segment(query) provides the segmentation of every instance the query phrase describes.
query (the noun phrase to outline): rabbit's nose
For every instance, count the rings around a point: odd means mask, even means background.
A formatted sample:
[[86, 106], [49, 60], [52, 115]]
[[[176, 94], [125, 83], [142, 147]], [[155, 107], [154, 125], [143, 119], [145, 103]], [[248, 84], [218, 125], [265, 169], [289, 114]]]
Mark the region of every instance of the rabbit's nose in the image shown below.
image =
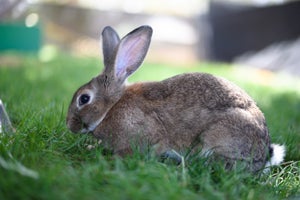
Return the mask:
[[82, 124], [80, 120], [81, 119], [73, 118], [75, 117], [70, 117], [68, 116], [66, 121], [66, 125], [69, 130], [74, 133], [77, 133], [81, 131], [83, 125]]

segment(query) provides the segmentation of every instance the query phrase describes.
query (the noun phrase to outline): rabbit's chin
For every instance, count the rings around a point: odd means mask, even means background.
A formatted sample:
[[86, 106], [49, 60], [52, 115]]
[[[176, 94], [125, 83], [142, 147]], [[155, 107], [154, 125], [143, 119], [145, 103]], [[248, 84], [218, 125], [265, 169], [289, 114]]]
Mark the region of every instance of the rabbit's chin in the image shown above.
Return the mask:
[[81, 129], [80, 133], [85, 134], [93, 132], [96, 128], [103, 120], [105, 116], [104, 114], [104, 116], [94, 122], [90, 124], [87, 124], [83, 126], [83, 129]]

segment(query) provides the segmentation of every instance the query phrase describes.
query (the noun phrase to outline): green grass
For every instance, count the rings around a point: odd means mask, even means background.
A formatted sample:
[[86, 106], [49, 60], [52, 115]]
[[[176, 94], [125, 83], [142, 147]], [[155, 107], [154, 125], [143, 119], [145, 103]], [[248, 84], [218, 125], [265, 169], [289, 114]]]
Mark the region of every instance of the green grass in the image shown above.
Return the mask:
[[265, 114], [273, 142], [287, 145], [287, 150], [286, 164], [273, 168], [271, 174], [260, 176], [249, 174], [239, 170], [225, 171], [219, 165], [211, 166], [204, 165], [205, 159], [194, 158], [188, 161], [184, 167], [161, 163], [153, 156], [136, 153], [132, 156], [123, 159], [110, 155], [103, 155], [101, 147], [88, 150], [88, 145], [97, 145], [97, 141], [89, 135], [76, 135], [67, 130], [65, 123], [66, 111], [74, 91], [101, 71], [101, 62], [94, 58], [82, 58], [60, 55], [47, 62], [42, 62], [36, 56], [12, 54], [0, 55], [0, 97], [5, 104], [17, 133], [6, 133], [0, 135], [0, 199], [175, 199], [281, 199], [286, 198], [295, 199], [300, 198], [300, 106], [299, 81], [283, 75], [269, 75], [267, 80], [261, 78], [261, 72], [219, 64], [199, 64], [187, 67], [169, 67], [163, 64], [145, 64], [131, 77], [129, 81], [160, 80], [179, 73], [195, 71], [208, 72], [228, 78], [246, 90], [257, 102], [259, 106]]

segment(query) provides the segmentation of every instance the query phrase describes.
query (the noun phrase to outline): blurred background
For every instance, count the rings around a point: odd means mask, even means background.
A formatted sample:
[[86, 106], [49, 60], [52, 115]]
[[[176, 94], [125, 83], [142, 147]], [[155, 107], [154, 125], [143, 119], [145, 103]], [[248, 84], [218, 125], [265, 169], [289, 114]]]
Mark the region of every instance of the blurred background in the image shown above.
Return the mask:
[[161, 1], [157, 0], [0, 0], [0, 53], [9, 50], [14, 50], [24, 52], [38, 52], [42, 61], [50, 60], [59, 50], [82, 56], [102, 56], [99, 39], [103, 27], [109, 25], [116, 29], [121, 37], [136, 27], [146, 24], [152, 26], [154, 30], [153, 38], [150, 50], [146, 59], [152, 62], [180, 64], [187, 64], [211, 61], [228, 62], [276, 71], [281, 71], [300, 76], [300, 37], [300, 1], [294, 0], [165, 0]]

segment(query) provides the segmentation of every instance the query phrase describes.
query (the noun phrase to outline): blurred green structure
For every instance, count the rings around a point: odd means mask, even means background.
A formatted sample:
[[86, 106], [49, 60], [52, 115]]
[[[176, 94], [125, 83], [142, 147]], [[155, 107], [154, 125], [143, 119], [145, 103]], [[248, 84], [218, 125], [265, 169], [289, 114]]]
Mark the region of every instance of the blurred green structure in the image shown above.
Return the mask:
[[14, 50], [18, 51], [29, 52], [36, 52], [40, 49], [42, 42], [42, 40], [41, 29], [39, 25], [37, 25], [29, 27], [24, 24], [24, 23], [19, 22], [15, 22], [13, 23], [0, 23], [0, 51]]

